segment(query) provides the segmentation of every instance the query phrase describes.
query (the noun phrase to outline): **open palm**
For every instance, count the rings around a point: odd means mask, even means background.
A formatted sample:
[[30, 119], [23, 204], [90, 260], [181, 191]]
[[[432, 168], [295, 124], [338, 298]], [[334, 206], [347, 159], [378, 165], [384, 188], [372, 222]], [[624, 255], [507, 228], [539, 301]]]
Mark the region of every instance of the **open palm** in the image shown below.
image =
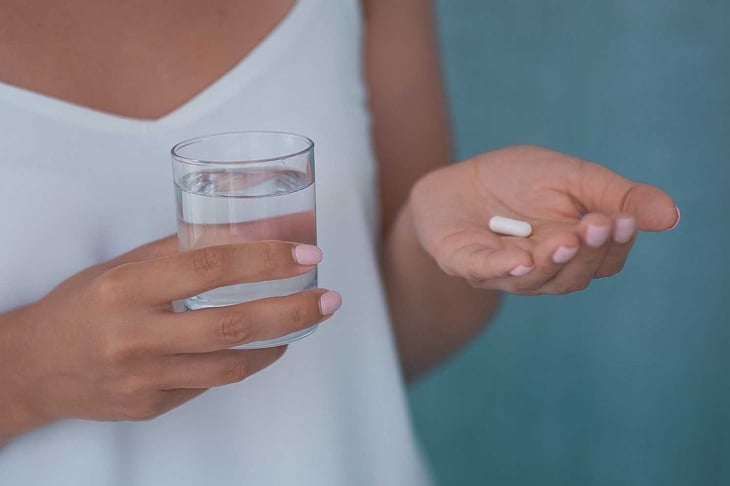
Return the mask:
[[[631, 182], [599, 165], [538, 147], [518, 146], [479, 155], [462, 163], [439, 169], [420, 180], [412, 192], [409, 206], [419, 241], [447, 274], [465, 278], [474, 286], [523, 294], [571, 292], [585, 288], [593, 278], [613, 275], [622, 269], [638, 230], [657, 231], [669, 229], [678, 223], [678, 212], [671, 198], [657, 187]], [[497, 235], [488, 229], [488, 220], [497, 215], [528, 221], [534, 229], [528, 238]]]

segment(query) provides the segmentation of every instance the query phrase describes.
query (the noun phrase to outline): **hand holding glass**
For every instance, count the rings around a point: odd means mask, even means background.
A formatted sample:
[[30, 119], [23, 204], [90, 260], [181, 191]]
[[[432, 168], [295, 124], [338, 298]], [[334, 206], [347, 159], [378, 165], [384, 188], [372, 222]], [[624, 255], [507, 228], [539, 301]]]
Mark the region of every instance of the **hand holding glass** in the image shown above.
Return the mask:
[[[298, 135], [275, 132], [230, 132], [183, 141], [172, 148], [173, 170], [177, 204], [178, 236], [181, 250], [186, 250], [217, 245], [265, 240], [279, 240], [316, 245], [314, 145], [310, 139]], [[211, 290], [185, 300], [185, 307], [189, 310], [230, 305], [269, 297], [282, 296], [318, 287], [316, 269], [308, 273], [284, 279], [232, 285]], [[316, 326], [274, 339], [245, 344], [239, 348], [257, 348], [283, 345], [311, 334]]]

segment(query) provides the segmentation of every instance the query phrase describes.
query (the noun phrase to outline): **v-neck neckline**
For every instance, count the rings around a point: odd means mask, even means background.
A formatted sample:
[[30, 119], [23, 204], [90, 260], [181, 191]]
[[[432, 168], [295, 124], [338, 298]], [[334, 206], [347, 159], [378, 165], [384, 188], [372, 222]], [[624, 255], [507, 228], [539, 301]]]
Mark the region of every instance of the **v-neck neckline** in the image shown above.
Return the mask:
[[31, 110], [49, 117], [60, 118], [69, 123], [75, 123], [108, 131], [137, 132], [146, 132], [159, 127], [169, 127], [178, 126], [192, 120], [216, 106], [225, 102], [235, 91], [239, 90], [265, 69], [266, 65], [293, 47], [291, 38], [303, 32], [307, 17], [316, 10], [313, 4], [317, 0], [297, 0], [287, 13], [261, 41], [228, 71], [189, 99], [169, 112], [155, 119], [136, 118], [97, 109], [0, 81], [0, 103], [7, 103]]

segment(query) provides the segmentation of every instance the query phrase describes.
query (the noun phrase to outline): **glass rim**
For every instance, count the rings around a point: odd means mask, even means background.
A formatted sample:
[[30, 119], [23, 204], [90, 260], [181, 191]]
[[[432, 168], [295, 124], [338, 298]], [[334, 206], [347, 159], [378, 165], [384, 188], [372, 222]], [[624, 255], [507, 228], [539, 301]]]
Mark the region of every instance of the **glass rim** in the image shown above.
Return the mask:
[[[204, 166], [217, 164], [222, 165], [243, 165], [257, 163], [276, 162], [304, 154], [313, 150], [315, 144], [313, 140], [306, 136], [290, 132], [278, 131], [256, 130], [241, 130], [235, 131], [221, 132], [205, 135], [195, 137], [178, 142], [170, 149], [170, 153], [173, 159], [183, 164], [198, 165]], [[275, 157], [239, 160], [211, 160], [197, 159], [183, 156], [178, 153], [180, 150], [193, 144], [202, 142], [214, 138], [231, 135], [252, 135], [255, 134], [284, 135], [303, 140], [306, 144], [306, 148], [290, 153], [285, 153]]]

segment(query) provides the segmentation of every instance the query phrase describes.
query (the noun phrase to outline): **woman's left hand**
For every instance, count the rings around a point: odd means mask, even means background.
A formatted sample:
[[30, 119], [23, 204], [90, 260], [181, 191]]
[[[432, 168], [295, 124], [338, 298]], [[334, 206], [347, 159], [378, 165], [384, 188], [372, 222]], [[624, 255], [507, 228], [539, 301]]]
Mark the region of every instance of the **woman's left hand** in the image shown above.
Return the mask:
[[[671, 197], [656, 187], [632, 182], [599, 165], [542, 148], [530, 146], [517, 146], [479, 155], [464, 162], [439, 169], [423, 177], [413, 188], [408, 206], [419, 242], [447, 274], [464, 278], [473, 286], [522, 294], [561, 294], [582, 290], [595, 278], [613, 275], [623, 267], [638, 230], [659, 231], [673, 228], [678, 223], [679, 213]], [[526, 238], [498, 235], [488, 229], [489, 218], [497, 215], [530, 222], [533, 234]]]

